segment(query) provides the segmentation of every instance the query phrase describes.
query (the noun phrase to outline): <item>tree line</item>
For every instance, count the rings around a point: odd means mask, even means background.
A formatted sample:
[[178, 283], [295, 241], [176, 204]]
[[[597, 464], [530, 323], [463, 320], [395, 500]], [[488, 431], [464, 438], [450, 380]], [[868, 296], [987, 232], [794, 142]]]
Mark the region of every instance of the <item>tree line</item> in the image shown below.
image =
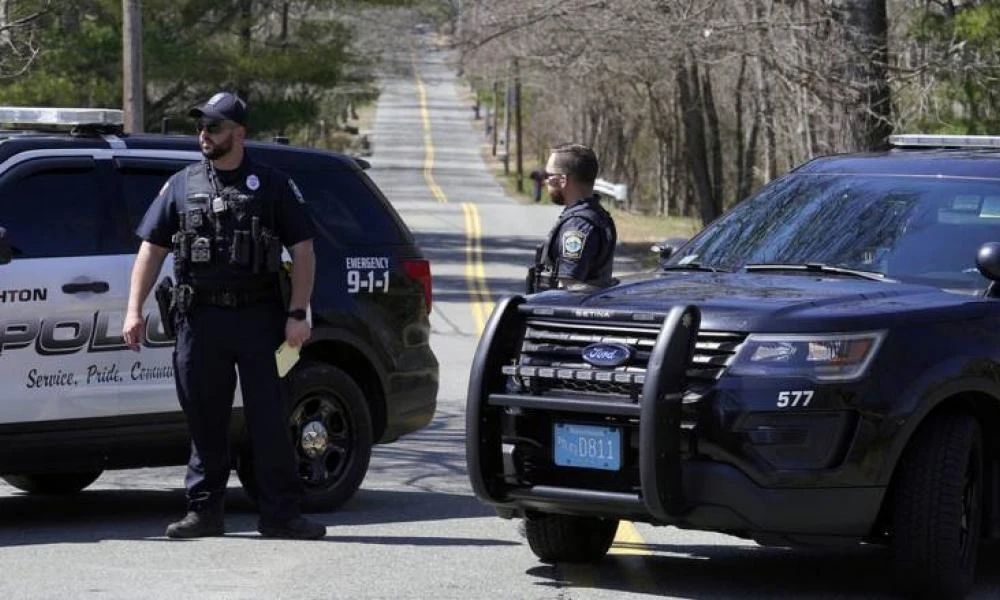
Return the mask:
[[[353, 107], [377, 97], [376, 76], [385, 53], [409, 51], [406, 33], [425, 3], [411, 0], [141, 0], [145, 131], [190, 131], [187, 110], [220, 89], [236, 90], [252, 104], [252, 133], [257, 136], [286, 135], [319, 145], [338, 127], [342, 127]], [[0, 105], [37, 106], [122, 107], [122, 0], [0, 0]]]
[[514, 80], [522, 87], [523, 149], [529, 161], [543, 162], [549, 145], [570, 139], [593, 145], [601, 160], [603, 177], [630, 185], [630, 209], [647, 213], [698, 216], [706, 223], [757, 188], [804, 160], [822, 154], [883, 149], [891, 132], [1000, 133], [1000, 0], [576, 0], [464, 0], [455, 15], [455, 37], [464, 72], [482, 96], [502, 106], [508, 96], [501, 91]]

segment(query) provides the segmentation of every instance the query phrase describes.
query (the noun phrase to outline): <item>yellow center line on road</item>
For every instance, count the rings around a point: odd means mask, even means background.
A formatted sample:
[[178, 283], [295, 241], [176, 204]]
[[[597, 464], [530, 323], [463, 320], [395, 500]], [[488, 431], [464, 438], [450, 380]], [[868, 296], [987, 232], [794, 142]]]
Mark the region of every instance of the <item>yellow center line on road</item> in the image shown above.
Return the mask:
[[619, 523], [614, 542], [608, 554], [648, 555], [652, 553], [645, 545], [645, 541], [632, 522], [623, 520]]
[[630, 584], [630, 591], [646, 593], [655, 593], [656, 583], [648, 571], [644, 557], [653, 554], [632, 522], [623, 520], [619, 524], [613, 544], [609, 551], [609, 555], [614, 555], [619, 566], [623, 569]]
[[[492, 296], [487, 285], [483, 255], [481, 220], [477, 205], [470, 203], [462, 203], [466, 235], [465, 258], [465, 272], [470, 300], [470, 306], [477, 334], [481, 333], [494, 307]], [[425, 159], [423, 169], [424, 179], [438, 203], [447, 203], [447, 197], [434, 179], [433, 172], [435, 155], [432, 137], [426, 90], [414, 59], [413, 70], [418, 92], [421, 118], [423, 125], [423, 139], [425, 150]], [[608, 554], [632, 556], [652, 554], [632, 522], [621, 521], [614, 542]], [[651, 580], [643, 570], [630, 563], [627, 567], [634, 582], [639, 583], [643, 589], [651, 589]], [[589, 568], [565, 565], [572, 571], [572, 579], [586, 587], [592, 580], [592, 574]]]
[[[478, 209], [474, 204], [462, 203], [465, 222], [466, 246], [465, 274], [469, 293], [470, 306], [477, 334], [481, 333], [493, 308], [492, 296], [487, 286], [483, 258], [482, 235], [481, 223]], [[435, 199], [440, 203], [447, 203], [447, 197], [434, 178], [433, 172], [435, 155], [431, 131], [431, 122], [428, 108], [426, 88], [420, 76], [415, 55], [411, 63], [418, 93], [420, 112], [423, 125], [423, 140], [425, 151], [425, 159], [423, 169], [424, 178]]]
[[622, 520], [619, 524], [613, 544], [608, 552], [614, 565], [611, 569], [587, 564], [571, 563], [559, 563], [558, 567], [570, 587], [593, 588], [599, 585], [598, 577], [603, 580], [610, 578], [626, 584], [625, 591], [656, 594], [655, 581], [648, 571], [644, 556], [652, 554], [633, 523]]
[[470, 298], [470, 306], [476, 326], [476, 334], [481, 333], [489, 316], [493, 309], [492, 297], [487, 285], [483, 257], [482, 235], [481, 222], [478, 209], [475, 204], [463, 203], [462, 206], [465, 219], [466, 243], [466, 258], [465, 271]]
[[431, 131], [431, 124], [427, 101], [426, 88], [420, 76], [415, 59], [413, 65], [413, 71], [416, 82], [419, 101], [420, 112], [423, 126], [423, 139], [425, 150], [425, 158], [423, 168], [424, 178], [434, 197], [440, 203], [447, 203], [447, 198], [434, 179], [433, 170], [435, 155]]

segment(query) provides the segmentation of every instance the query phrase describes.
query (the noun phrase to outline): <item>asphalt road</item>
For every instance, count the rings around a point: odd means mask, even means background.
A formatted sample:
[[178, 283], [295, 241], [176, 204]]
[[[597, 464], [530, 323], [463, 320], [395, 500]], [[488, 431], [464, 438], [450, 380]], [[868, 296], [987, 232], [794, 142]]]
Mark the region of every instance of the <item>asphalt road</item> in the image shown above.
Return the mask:
[[[84, 493], [68, 498], [30, 497], [0, 483], [0, 598], [422, 598], [599, 599], [652, 597], [710, 599], [749, 598], [889, 598], [886, 554], [875, 548], [795, 550], [765, 548], [729, 536], [639, 525], [623, 527], [609, 557], [597, 566], [545, 565], [537, 562], [512, 522], [502, 520], [472, 498], [466, 476], [463, 439], [465, 391], [478, 335], [497, 295], [520, 290], [526, 263], [557, 214], [555, 207], [519, 205], [507, 198], [484, 167], [479, 151], [485, 137], [442, 51], [427, 47], [414, 51], [412, 73], [386, 80], [376, 116], [371, 174], [410, 225], [431, 262], [434, 276], [433, 347], [442, 365], [439, 409], [431, 427], [376, 450], [362, 491], [339, 511], [314, 516], [329, 527], [323, 542], [266, 541], [255, 533], [256, 516], [233, 476], [227, 507], [229, 536], [178, 542], [161, 537], [165, 524], [183, 512], [182, 467], [108, 472]], [[991, 550], [980, 563], [981, 578], [974, 599], [1000, 596], [997, 553]]]

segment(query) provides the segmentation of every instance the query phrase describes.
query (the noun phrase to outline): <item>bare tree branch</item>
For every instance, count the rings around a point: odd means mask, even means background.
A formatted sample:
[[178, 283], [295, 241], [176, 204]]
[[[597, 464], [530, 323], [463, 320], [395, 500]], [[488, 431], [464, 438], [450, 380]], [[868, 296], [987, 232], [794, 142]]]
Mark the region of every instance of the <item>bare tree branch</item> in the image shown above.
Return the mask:
[[49, 12], [50, 0], [0, 0], [0, 79], [15, 77], [25, 72], [31, 65], [40, 50], [37, 44], [36, 34], [38, 21]]

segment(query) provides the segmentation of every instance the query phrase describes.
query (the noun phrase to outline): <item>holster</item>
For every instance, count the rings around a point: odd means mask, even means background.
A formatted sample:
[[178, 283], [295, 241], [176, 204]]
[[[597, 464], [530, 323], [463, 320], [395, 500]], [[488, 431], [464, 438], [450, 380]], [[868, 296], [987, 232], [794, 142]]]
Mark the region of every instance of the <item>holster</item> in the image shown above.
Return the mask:
[[277, 277], [277, 281], [279, 296], [281, 299], [282, 305], [286, 311], [290, 308], [291, 285], [291, 275], [288, 268], [284, 265], [281, 265], [278, 270]]
[[545, 250], [545, 244], [536, 246], [534, 260], [534, 264], [528, 268], [526, 279], [526, 294], [532, 294], [541, 290], [542, 276], [546, 268], [542, 261]]
[[165, 335], [169, 338], [176, 338], [176, 331], [174, 319], [175, 309], [173, 305], [174, 289], [174, 283], [169, 276], [163, 279], [156, 287], [154, 293], [154, 297], [158, 306], [161, 321]]

